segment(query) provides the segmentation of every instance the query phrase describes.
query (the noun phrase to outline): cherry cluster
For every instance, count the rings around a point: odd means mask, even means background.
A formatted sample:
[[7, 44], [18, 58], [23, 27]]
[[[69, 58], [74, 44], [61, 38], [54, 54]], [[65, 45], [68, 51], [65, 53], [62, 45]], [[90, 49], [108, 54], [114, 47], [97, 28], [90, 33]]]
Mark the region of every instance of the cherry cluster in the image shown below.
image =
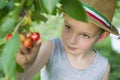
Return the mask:
[[[31, 33], [27, 33], [27, 34], [24, 33], [20, 33], [20, 40], [23, 45], [27, 48], [28, 48], [32, 47], [33, 43], [39, 40], [40, 38], [40, 34], [37, 32], [32, 32]], [[11, 36], [12, 38], [12, 33], [11, 35], [10, 33], [6, 35], [6, 37], [7, 41], [10, 40]]]

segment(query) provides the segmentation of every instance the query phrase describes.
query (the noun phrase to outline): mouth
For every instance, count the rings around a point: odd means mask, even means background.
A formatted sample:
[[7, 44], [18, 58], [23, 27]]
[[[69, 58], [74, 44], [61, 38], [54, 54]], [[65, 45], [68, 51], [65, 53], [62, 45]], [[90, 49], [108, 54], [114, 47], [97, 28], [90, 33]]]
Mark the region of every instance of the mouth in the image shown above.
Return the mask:
[[69, 46], [67, 46], [69, 50], [74, 50], [78, 49], [74, 47], [67, 45]]

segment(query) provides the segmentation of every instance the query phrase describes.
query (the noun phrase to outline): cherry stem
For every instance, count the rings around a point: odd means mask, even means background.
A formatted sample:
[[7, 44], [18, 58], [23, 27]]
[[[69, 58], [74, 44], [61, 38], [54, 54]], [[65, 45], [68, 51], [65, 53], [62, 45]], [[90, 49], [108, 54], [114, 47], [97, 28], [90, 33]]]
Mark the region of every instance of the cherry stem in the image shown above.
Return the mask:
[[26, 19], [23, 18], [16, 26], [16, 27], [13, 32], [12, 34], [14, 35], [18, 30], [20, 26], [24, 21]]

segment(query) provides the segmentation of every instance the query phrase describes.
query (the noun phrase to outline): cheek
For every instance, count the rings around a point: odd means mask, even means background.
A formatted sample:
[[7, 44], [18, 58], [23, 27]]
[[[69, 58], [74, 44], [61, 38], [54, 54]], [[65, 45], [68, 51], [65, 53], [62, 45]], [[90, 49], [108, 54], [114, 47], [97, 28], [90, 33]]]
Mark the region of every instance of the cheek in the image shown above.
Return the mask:
[[91, 40], [87, 41], [83, 40], [84, 41], [79, 41], [79, 48], [83, 50], [87, 50], [92, 48], [94, 45], [96, 41], [94, 40], [95, 41]]

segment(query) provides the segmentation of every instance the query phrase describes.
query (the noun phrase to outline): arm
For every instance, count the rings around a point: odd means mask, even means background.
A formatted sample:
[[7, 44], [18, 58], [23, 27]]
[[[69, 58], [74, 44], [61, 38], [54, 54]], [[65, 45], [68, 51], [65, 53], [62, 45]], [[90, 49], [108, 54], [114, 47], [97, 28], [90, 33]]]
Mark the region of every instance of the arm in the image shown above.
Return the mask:
[[53, 46], [52, 41], [49, 41], [47, 42], [41, 46], [37, 57], [35, 61], [31, 67], [27, 70], [26, 70], [24, 74], [20, 74], [20, 76], [18, 80], [22, 80], [21, 78], [24, 77], [24, 79], [23, 80], [32, 80], [32, 79], [37, 72], [39, 72], [42, 67], [47, 64], [50, 58], [51, 53], [52, 49]]
[[108, 80], [109, 78], [110, 68], [110, 64], [108, 64], [107, 69], [102, 79], [103, 80]]

